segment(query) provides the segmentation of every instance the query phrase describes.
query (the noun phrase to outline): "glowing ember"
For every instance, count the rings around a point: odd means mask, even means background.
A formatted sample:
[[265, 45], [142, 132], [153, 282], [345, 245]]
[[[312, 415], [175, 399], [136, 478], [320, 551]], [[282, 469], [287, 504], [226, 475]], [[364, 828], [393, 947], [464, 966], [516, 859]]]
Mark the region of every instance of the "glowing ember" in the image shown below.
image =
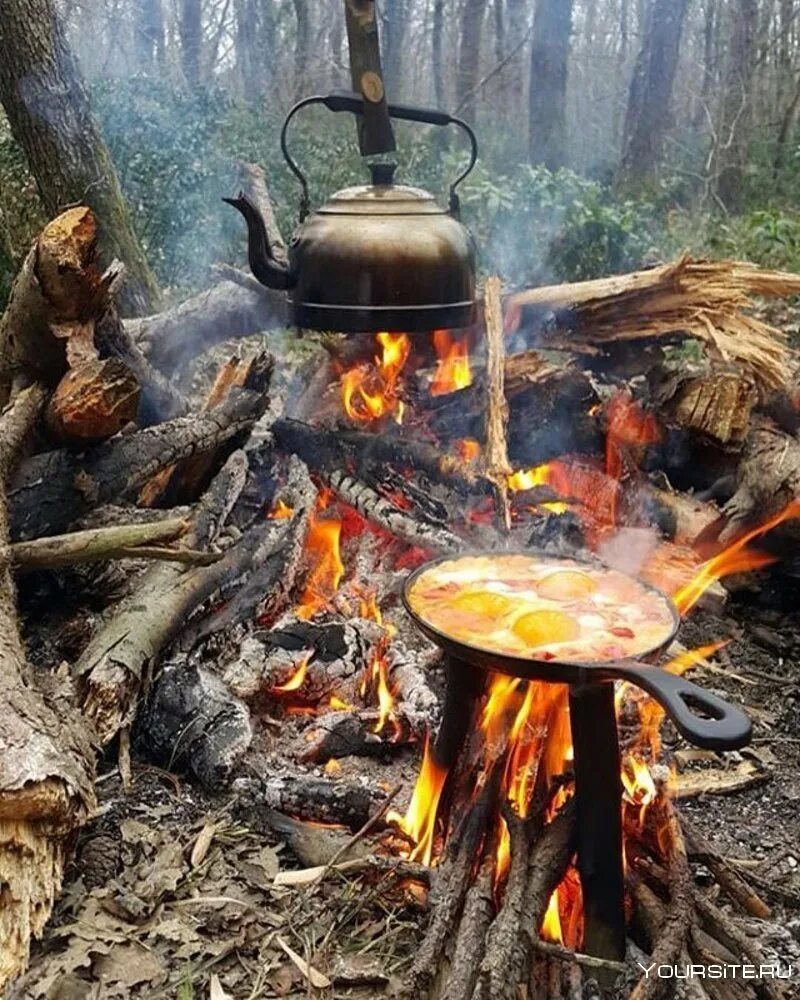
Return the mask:
[[354, 707], [336, 695], [331, 695], [329, 701], [329, 707], [334, 710], [345, 711], [352, 711]]
[[370, 423], [386, 415], [393, 415], [398, 423], [402, 422], [404, 407], [398, 396], [398, 386], [399, 378], [410, 352], [411, 344], [407, 334], [382, 332], [376, 335], [376, 341], [381, 351], [372, 364], [361, 364], [344, 373], [341, 380], [342, 398], [345, 411], [350, 418], [361, 423]]
[[296, 611], [298, 617], [308, 619], [326, 606], [339, 587], [344, 571], [340, 553], [341, 520], [335, 517], [319, 518], [318, 512], [326, 501], [320, 500], [317, 505], [317, 510], [311, 516], [306, 545], [306, 552], [310, 568], [306, 578], [306, 583]]
[[446, 770], [438, 765], [433, 757], [430, 740], [426, 739], [422, 765], [408, 809], [404, 817], [394, 812], [387, 814], [387, 818], [395, 822], [404, 833], [411, 837], [416, 846], [411, 854], [411, 858], [429, 866], [433, 855], [436, 818], [440, 798], [447, 774]]
[[431, 395], [436, 396], [448, 394], [467, 387], [473, 383], [466, 336], [457, 337], [447, 330], [438, 330], [433, 332], [433, 341], [437, 359], [436, 371], [430, 389]]
[[480, 457], [481, 451], [481, 444], [476, 440], [471, 438], [457, 439], [454, 444], [456, 454], [464, 463], [471, 463], [475, 461]]
[[654, 415], [645, 411], [627, 392], [619, 392], [610, 401], [606, 410], [607, 426], [606, 453], [606, 473], [616, 479], [621, 478], [625, 470], [624, 459], [627, 451], [639, 449], [661, 440], [662, 434], [658, 421]]
[[313, 653], [307, 653], [296, 665], [293, 673], [289, 679], [283, 684], [275, 687], [271, 689], [271, 693], [289, 693], [297, 691], [301, 688], [306, 678], [309, 663], [312, 657]]
[[713, 583], [725, 576], [766, 566], [777, 561], [777, 557], [747, 548], [749, 542], [787, 520], [800, 517], [800, 501], [793, 501], [783, 511], [756, 528], [748, 532], [727, 548], [703, 564], [694, 578], [674, 595], [674, 600], [682, 615], [686, 614]]
[[284, 503], [282, 500], [278, 499], [275, 505], [269, 513], [267, 518], [274, 520], [279, 520], [290, 519], [293, 515], [294, 511], [293, 508]]

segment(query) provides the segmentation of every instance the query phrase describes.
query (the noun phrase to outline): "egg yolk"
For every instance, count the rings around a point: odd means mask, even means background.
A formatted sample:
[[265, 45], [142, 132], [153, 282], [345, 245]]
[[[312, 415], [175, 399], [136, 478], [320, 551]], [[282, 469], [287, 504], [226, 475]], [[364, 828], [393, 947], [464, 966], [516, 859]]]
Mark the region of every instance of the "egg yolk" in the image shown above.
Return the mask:
[[514, 608], [519, 606], [518, 602], [501, 594], [489, 591], [467, 591], [456, 596], [451, 602], [452, 606], [462, 611], [493, 618], [500, 617], [507, 614]]
[[530, 647], [538, 646], [548, 643], [560, 643], [573, 641], [580, 636], [580, 626], [573, 618], [559, 611], [540, 610], [527, 613], [518, 618], [512, 626], [512, 630], [519, 639]]
[[564, 570], [554, 572], [548, 575], [537, 584], [537, 591], [540, 596], [546, 599], [559, 601], [578, 600], [592, 595], [597, 590], [597, 583], [588, 575], [579, 571]]

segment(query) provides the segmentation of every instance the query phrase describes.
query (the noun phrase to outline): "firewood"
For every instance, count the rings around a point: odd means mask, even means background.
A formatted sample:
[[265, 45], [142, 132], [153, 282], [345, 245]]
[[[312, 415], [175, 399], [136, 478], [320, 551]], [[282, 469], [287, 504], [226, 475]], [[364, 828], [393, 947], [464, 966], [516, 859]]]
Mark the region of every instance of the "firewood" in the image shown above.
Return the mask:
[[694, 260], [685, 254], [674, 262], [647, 270], [590, 281], [526, 290], [510, 297], [509, 310], [517, 316], [552, 310], [556, 322], [539, 332], [539, 346], [573, 350], [584, 348], [596, 350], [614, 343], [680, 334], [701, 340], [711, 356], [741, 365], [766, 389], [784, 386], [788, 370], [789, 356], [783, 333], [749, 314], [755, 296], [785, 297], [800, 292], [800, 277], [791, 273], [763, 270], [747, 262]]
[[486, 280], [484, 313], [487, 345], [487, 387], [485, 447], [482, 456], [487, 477], [492, 482], [500, 525], [507, 532], [511, 530], [511, 518], [507, 479], [512, 470], [508, 458], [507, 430], [509, 410], [505, 392], [505, 350], [500, 278], [491, 277]]
[[30, 571], [41, 569], [53, 569], [80, 563], [119, 558], [142, 557], [141, 553], [131, 552], [141, 546], [174, 541], [188, 529], [188, 522], [180, 517], [151, 522], [76, 531], [70, 534], [11, 544], [8, 548], [8, 556], [16, 570]]
[[281, 261], [287, 259], [287, 248], [274, 212], [272, 201], [267, 186], [266, 174], [263, 167], [259, 164], [243, 161], [238, 163], [238, 177], [239, 185], [259, 210], [264, 220], [270, 250], [274, 258]]
[[132, 372], [121, 362], [115, 359], [102, 360], [92, 359], [83, 362], [72, 368], [63, 376], [48, 403], [44, 416], [47, 429], [57, 441], [74, 446], [85, 446], [111, 437], [137, 418], [140, 391], [138, 383]]
[[[187, 615], [213, 593], [248, 547], [242, 541], [211, 567], [191, 569], [172, 564], [155, 564], [141, 577], [136, 588], [111, 614], [93, 637], [74, 666], [74, 674], [78, 681], [83, 712], [95, 727], [98, 741], [105, 746], [121, 727], [132, 724], [140, 694], [147, 681], [146, 673], [163, 647], [179, 633]], [[246, 457], [237, 451], [218, 475], [194, 514], [192, 526], [181, 541], [187, 547], [207, 546], [213, 542], [236, 496], [243, 486], [246, 473]]]
[[224, 280], [182, 302], [177, 306], [149, 317], [125, 321], [125, 327], [152, 364], [161, 371], [172, 375], [213, 346], [229, 339], [245, 337], [260, 332], [286, 326], [287, 307], [285, 294], [264, 288], [261, 293], [242, 287], [231, 280]]
[[738, 448], [746, 438], [753, 409], [758, 401], [758, 390], [754, 379], [744, 368], [727, 365], [713, 365], [695, 377], [676, 377], [669, 388], [663, 387], [654, 391], [659, 403], [659, 413], [667, 424], [696, 433], [723, 447]]
[[380, 806], [385, 798], [385, 793], [364, 784], [353, 784], [342, 781], [335, 781], [299, 772], [275, 772], [274, 768], [252, 777], [242, 777], [235, 780], [234, 787], [242, 817], [248, 825], [256, 829], [270, 827], [270, 823], [258, 817], [263, 807], [299, 818], [324, 823], [340, 823], [354, 830], [363, 826]]
[[65, 531], [69, 525], [95, 506], [120, 499], [136, 490], [161, 469], [184, 457], [216, 448], [219, 444], [252, 427], [267, 407], [267, 394], [236, 390], [223, 406], [208, 414], [179, 418], [93, 447], [82, 455], [63, 450], [39, 454], [22, 463], [13, 477], [9, 492], [11, 534], [15, 540], [24, 540]]
[[[4, 710], [0, 714], [0, 881], [4, 885], [3, 905], [0, 909], [0, 990], [27, 965], [32, 937], [40, 936], [59, 890], [70, 843], [79, 827], [88, 820], [96, 805], [93, 788], [94, 756], [87, 727], [71, 707], [71, 692], [63, 677], [37, 678], [26, 661], [16, 613], [15, 591], [9, 563], [0, 566], [0, 698]], [[4, 480], [44, 403], [44, 390], [36, 385], [19, 393], [12, 408], [0, 417], [0, 545], [8, 545]]]
[[456, 938], [450, 970], [440, 996], [442, 1000], [467, 1000], [471, 997], [477, 976], [479, 961], [485, 953], [487, 933], [494, 914], [495, 842], [488, 838], [483, 855], [483, 859], [475, 879], [467, 892]]
[[439, 722], [442, 702], [432, 683], [432, 678], [441, 677], [443, 662], [442, 650], [427, 641], [420, 648], [418, 635], [413, 636], [414, 641], [408, 641], [402, 629], [391, 641], [388, 651], [390, 683], [402, 708], [404, 718], [418, 738], [435, 730]]
[[66, 211], [46, 225], [25, 259], [14, 283], [6, 310], [0, 320], [0, 404], [7, 399], [13, 382], [41, 381], [48, 388], [54, 387], [65, 373], [70, 359], [93, 354], [94, 323], [107, 307], [111, 287], [118, 279], [119, 266], [115, 263], [102, 275], [99, 269], [97, 255], [97, 224], [91, 209], [81, 206]]
[[187, 414], [191, 410], [188, 401], [172, 381], [150, 363], [134, 340], [115, 308], [111, 306], [106, 311], [97, 325], [95, 332], [95, 341], [101, 358], [115, 358], [122, 362], [134, 375], [140, 387], [140, 397], [137, 423], [141, 428]]
[[749, 914], [760, 919], [768, 919], [771, 914], [770, 909], [748, 883], [746, 878], [739, 874], [711, 845], [698, 829], [684, 816], [681, 821], [687, 841], [691, 858], [699, 861], [711, 870], [720, 885], [731, 898]]
[[298, 759], [303, 764], [324, 764], [329, 760], [352, 756], [385, 758], [395, 744], [388, 742], [375, 732], [375, 727], [380, 715], [376, 710], [356, 711], [330, 711], [316, 718], [313, 726], [303, 733]]
[[251, 743], [253, 731], [247, 706], [227, 689], [219, 678], [204, 668], [173, 661], [160, 674], [136, 727], [136, 739], [142, 750], [169, 769], [188, 768], [210, 793], [217, 792], [228, 783], [236, 767]]

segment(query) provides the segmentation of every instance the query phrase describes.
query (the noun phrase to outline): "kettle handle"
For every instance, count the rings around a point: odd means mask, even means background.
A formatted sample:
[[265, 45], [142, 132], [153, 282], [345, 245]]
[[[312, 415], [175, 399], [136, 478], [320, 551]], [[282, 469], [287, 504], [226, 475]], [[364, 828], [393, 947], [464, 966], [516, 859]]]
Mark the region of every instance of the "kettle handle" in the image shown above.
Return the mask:
[[[280, 140], [281, 149], [288, 166], [298, 179], [302, 189], [300, 208], [300, 222], [307, 216], [310, 206], [308, 184], [305, 176], [288, 150], [287, 133], [290, 122], [299, 111], [311, 105], [321, 104], [333, 112], [348, 112], [356, 114], [363, 112], [364, 98], [357, 93], [341, 90], [335, 90], [326, 95], [314, 95], [300, 101], [289, 111], [281, 129]], [[470, 158], [467, 166], [449, 186], [449, 212], [458, 219], [460, 212], [460, 201], [456, 190], [473, 169], [478, 157], [478, 145], [476, 135], [468, 123], [442, 110], [408, 105], [388, 104], [389, 116], [396, 119], [444, 127], [453, 124], [465, 131], [470, 141]]]

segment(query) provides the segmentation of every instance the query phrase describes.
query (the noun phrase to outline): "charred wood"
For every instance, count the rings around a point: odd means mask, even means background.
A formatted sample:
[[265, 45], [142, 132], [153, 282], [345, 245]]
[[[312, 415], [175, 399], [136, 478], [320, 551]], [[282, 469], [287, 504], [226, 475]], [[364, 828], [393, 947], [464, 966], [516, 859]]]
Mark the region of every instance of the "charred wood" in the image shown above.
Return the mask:
[[385, 799], [385, 793], [364, 785], [330, 780], [303, 773], [275, 773], [273, 768], [270, 773], [236, 779], [233, 786], [246, 821], [253, 826], [270, 827], [270, 822], [262, 812], [264, 808], [308, 820], [325, 823], [340, 823], [357, 830], [368, 821]]
[[12, 479], [9, 492], [11, 534], [14, 539], [24, 540], [64, 531], [69, 525], [95, 506], [123, 498], [139, 488], [160, 470], [185, 457], [214, 449], [222, 443], [251, 428], [267, 407], [267, 395], [237, 389], [224, 405], [210, 413], [177, 419], [129, 435], [125, 435], [90, 449], [82, 455], [62, 450], [37, 455], [21, 464]]
[[298, 759], [304, 764], [325, 764], [328, 760], [351, 756], [386, 757], [397, 743], [385, 740], [375, 730], [380, 717], [377, 711], [347, 711], [331, 711], [319, 717], [313, 726], [303, 734], [302, 746]]

